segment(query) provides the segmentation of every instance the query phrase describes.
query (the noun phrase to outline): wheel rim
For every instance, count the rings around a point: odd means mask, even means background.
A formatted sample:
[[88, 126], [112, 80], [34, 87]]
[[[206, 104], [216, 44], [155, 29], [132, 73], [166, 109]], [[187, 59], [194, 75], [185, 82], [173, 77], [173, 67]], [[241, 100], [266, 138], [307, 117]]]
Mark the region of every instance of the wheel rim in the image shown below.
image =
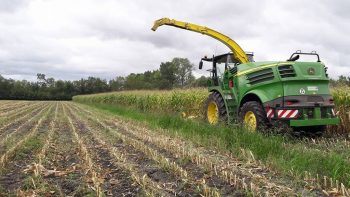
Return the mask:
[[208, 121], [210, 124], [214, 124], [218, 123], [219, 117], [218, 108], [215, 102], [214, 103], [213, 101], [209, 103], [207, 111], [207, 117]]
[[248, 129], [250, 131], [256, 131], [257, 125], [257, 120], [255, 114], [251, 111], [249, 111], [245, 113], [244, 120], [245, 125]]

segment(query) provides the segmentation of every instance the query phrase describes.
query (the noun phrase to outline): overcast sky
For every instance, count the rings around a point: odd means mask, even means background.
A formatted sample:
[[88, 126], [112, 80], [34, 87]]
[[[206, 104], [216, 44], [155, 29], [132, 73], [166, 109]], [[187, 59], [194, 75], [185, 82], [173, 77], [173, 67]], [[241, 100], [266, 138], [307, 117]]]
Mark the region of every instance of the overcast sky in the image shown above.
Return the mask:
[[6, 77], [33, 80], [38, 72], [60, 79], [78, 79], [82, 77], [95, 76], [111, 79], [118, 75], [124, 76], [132, 72], [140, 72], [157, 69], [161, 62], [169, 61], [174, 57], [187, 57], [196, 65], [202, 56], [228, 52], [229, 50], [225, 45], [207, 36], [167, 26], [160, 27], [156, 32], [151, 31], [154, 20], [164, 17], [172, 18], [207, 26], [232, 37], [245, 51], [254, 51], [256, 61], [271, 60], [286, 60], [291, 53], [299, 49], [306, 52], [316, 50], [320, 55], [322, 60], [328, 66], [331, 77], [335, 77], [341, 74], [350, 75], [350, 5], [350, 0], [330, 0], [308, 1], [303, 0], [283, 1], [264, 0], [244, 1], [224, 0], [220, 1], [198, 0], [187, 1], [183, 0], [172, 1], [167, 0], [18, 0], [0, 0], [0, 74]]

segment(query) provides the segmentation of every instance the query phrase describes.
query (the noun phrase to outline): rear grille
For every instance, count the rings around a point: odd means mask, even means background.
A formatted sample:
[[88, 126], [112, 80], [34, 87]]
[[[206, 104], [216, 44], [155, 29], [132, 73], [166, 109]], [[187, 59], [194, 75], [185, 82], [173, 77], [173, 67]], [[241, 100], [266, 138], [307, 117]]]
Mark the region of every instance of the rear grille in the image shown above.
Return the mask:
[[283, 65], [278, 67], [279, 73], [281, 77], [282, 78], [293, 77], [297, 76], [296, 75], [295, 71], [292, 65]]
[[267, 81], [272, 80], [274, 78], [274, 74], [273, 73], [272, 68], [268, 68], [266, 69], [261, 70], [248, 74], [247, 76], [248, 84], [250, 84], [252, 85]]

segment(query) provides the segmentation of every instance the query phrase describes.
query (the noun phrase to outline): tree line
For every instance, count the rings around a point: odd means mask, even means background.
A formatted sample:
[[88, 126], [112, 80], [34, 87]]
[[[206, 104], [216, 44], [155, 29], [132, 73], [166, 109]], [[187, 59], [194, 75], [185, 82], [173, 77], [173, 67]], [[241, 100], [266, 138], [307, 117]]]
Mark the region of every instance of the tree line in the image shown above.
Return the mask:
[[[196, 79], [193, 75], [194, 65], [186, 58], [174, 58], [170, 61], [162, 62], [158, 69], [141, 73], [132, 73], [126, 76], [118, 76], [111, 80], [102, 79], [98, 77], [90, 77], [72, 81], [57, 80], [51, 77], [47, 78], [45, 74], [37, 73], [37, 81], [6, 79], [0, 75], [0, 99], [27, 100], [71, 100], [72, 97], [76, 95], [98, 93], [114, 91], [132, 90], [159, 89], [187, 88], [194, 87], [206, 87], [208, 78], [204, 76]], [[333, 87], [341, 85], [342, 86], [350, 86], [350, 78], [342, 75], [337, 79], [331, 79], [329, 84]]]
[[158, 89], [189, 88], [187, 87], [202, 87], [206, 86], [208, 78], [203, 76], [197, 79], [193, 75], [194, 65], [186, 58], [174, 58], [170, 61], [160, 63], [159, 69], [143, 72], [145, 73], [132, 73], [125, 77], [121, 76], [118, 76], [114, 79], [108, 81], [97, 77], [90, 77], [83, 79], [71, 81], [57, 80], [51, 77], [47, 78], [45, 74], [39, 73], [38, 72], [36, 81], [6, 79], [0, 75], [0, 99], [29, 100], [70, 100], [75, 95], [127, 90]]

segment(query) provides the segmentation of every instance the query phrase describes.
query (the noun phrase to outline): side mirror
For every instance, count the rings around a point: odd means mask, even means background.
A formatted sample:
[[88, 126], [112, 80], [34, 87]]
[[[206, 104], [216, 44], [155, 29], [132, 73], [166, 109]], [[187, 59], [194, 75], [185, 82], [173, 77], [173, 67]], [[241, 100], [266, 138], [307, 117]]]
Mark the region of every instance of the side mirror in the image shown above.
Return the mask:
[[199, 63], [199, 69], [202, 69], [203, 65], [203, 61], [201, 60]]

